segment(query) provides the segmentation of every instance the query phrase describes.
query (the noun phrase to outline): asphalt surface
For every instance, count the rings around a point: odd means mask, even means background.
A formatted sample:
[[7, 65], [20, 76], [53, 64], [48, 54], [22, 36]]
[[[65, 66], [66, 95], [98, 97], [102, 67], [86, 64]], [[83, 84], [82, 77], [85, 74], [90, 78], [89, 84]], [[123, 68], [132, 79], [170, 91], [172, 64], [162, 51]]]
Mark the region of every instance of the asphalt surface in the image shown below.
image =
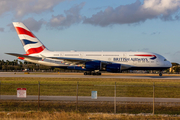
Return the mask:
[[[139, 97], [116, 97], [116, 101], [121, 102], [153, 102], [153, 98]], [[46, 100], [51, 101], [53, 100], [58, 101], [56, 100], [65, 101], [76, 101], [76, 96], [40, 96], [40, 100]], [[25, 98], [17, 98], [17, 96], [15, 95], [1, 95], [0, 98], [2, 100], [38, 100], [38, 96], [30, 95], [29, 95]], [[114, 101], [114, 97], [97, 97], [97, 99], [91, 99], [91, 96], [78, 96], [78, 101], [107, 101], [112, 102]], [[155, 102], [180, 102], [180, 98], [155, 98]]]
[[16, 74], [13, 72], [0, 72], [0, 77], [39, 77], [54, 78], [126, 78], [133, 79], [131, 78], [136, 79], [180, 79], [180, 76], [158, 76], [158, 74], [151, 75], [147, 76], [149, 75], [137, 75], [139, 74], [132, 76], [134, 75], [122, 75], [122, 76], [118, 74], [119, 75], [104, 75], [98, 76], [88, 75], [84, 76], [86, 75], [82, 75], [76, 74], [78, 75], [72, 74], [73, 75], [66, 74], [68, 75], [64, 74], [66, 75], [62, 74], [53, 74], [55, 75], [49, 74], [24, 74], [23, 72], [19, 73], [16, 73]]

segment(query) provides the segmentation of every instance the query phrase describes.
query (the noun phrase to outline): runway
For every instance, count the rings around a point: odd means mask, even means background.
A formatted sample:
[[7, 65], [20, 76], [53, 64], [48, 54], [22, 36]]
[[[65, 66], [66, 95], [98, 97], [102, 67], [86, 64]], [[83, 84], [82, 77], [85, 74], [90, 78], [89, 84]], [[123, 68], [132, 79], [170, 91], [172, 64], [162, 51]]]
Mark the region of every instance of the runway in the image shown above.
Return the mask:
[[[139, 97], [116, 97], [116, 101], [119, 102], [153, 102], [153, 98]], [[56, 101], [60, 100], [58, 101], [76, 101], [76, 96], [40, 96], [40, 100]], [[89, 96], [78, 96], [78, 101], [89, 101], [94, 102], [92, 101], [112, 102], [114, 101], [114, 97], [99, 97], [96, 99], [91, 99], [91, 97]], [[15, 95], [2, 95], [0, 96], [1, 100], [38, 100], [38, 96], [32, 95], [28, 95], [27, 98], [17, 98], [17, 96]], [[180, 102], [180, 98], [155, 98], [155, 102]]]
[[24, 72], [16, 73], [16, 74], [13, 72], [0, 72], [0, 77], [37, 77], [54, 78], [118, 78], [135, 79], [179, 79], [180, 81], [180, 76], [176, 75], [172, 76], [174, 75], [165, 74], [164, 76], [158, 76], [158, 74], [144, 74], [146, 75], [140, 74], [141, 75], [137, 74], [133, 75], [129, 74], [119, 74], [115, 75], [117, 74], [111, 75], [112, 74], [108, 75], [108, 74], [103, 75], [103, 74], [100, 76], [86, 75], [86, 76], [81, 73], [77, 73], [77, 74], [74, 73], [70, 74], [72, 73], [66, 74], [55, 74], [49, 73], [45, 74], [47, 73], [37, 74], [33, 73], [28, 74], [24, 74]]

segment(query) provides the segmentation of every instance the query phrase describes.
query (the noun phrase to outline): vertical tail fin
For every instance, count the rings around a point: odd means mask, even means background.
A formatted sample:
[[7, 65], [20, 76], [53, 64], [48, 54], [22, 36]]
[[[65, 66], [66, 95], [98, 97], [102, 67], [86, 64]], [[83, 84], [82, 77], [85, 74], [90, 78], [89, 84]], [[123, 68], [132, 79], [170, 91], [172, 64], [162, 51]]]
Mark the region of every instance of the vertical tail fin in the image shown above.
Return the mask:
[[23, 23], [19, 22], [13, 22], [13, 24], [19, 37], [19, 38], [21, 41], [24, 47], [26, 54], [32, 54], [39, 53], [43, 51], [47, 50], [47, 49], [40, 41]]

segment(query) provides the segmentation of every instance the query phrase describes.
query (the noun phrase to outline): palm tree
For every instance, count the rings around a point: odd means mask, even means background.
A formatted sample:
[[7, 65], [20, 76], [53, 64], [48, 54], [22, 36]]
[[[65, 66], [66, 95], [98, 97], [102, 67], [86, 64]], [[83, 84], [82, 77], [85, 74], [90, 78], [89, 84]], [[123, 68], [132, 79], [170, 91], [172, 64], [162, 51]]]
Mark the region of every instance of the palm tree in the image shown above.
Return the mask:
[[14, 62], [15, 64], [13, 65], [18, 65], [18, 59], [14, 60]]

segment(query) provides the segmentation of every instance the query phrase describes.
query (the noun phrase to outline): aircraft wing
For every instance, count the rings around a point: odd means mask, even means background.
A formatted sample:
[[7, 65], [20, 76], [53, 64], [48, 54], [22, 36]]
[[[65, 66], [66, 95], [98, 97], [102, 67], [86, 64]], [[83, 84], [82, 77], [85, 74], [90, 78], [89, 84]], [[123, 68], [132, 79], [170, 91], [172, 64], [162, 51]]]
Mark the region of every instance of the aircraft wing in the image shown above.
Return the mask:
[[43, 58], [31, 56], [21, 54], [13, 53], [6, 53], [4, 54], [12, 55], [17, 57], [21, 57], [30, 59], [35, 60], [39, 60]]
[[73, 58], [59, 57], [46, 57], [49, 58], [58, 60], [62, 60], [66, 63], [72, 63], [77, 65], [78, 64], [82, 64], [89, 61], [95, 61], [91, 59], [85, 59], [77, 58]]
[[[48, 58], [60, 60], [63, 60], [64, 62], [64, 63], [76, 65], [84, 65], [86, 62], [91, 61], [98, 61], [100, 60], [90, 59], [77, 58], [73, 58], [59, 57], [46, 57]], [[111, 64], [111, 62], [104, 61], [100, 61], [104, 64]]]
[[[49, 58], [59, 60], [63, 60], [64, 62], [65, 63], [77, 65], [82, 65], [89, 61], [98, 61], [100, 60], [88, 59], [77, 58], [73, 58], [59, 57], [46, 57]], [[122, 69], [127, 69], [131, 67], [130, 65], [122, 64], [121, 65]], [[104, 65], [111, 64], [112, 64], [112, 62], [106, 61], [101, 61]]]

